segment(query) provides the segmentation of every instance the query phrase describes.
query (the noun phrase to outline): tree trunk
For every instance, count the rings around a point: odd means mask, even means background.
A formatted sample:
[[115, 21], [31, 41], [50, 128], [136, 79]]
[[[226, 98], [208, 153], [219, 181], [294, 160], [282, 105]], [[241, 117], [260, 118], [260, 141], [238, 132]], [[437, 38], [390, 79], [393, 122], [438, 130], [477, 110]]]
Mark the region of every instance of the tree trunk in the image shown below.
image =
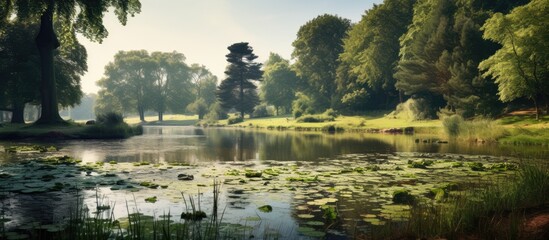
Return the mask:
[[240, 106], [240, 110], [241, 108], [240, 114], [242, 119], [244, 119], [244, 107], [243, 109], [244, 103], [243, 104], [244, 99], [243, 82], [243, 78], [241, 75], [240, 82], [240, 100], [239, 98]]
[[142, 106], [138, 106], [138, 110], [139, 116], [141, 122], [145, 122], [144, 113], [144, 108]]
[[40, 57], [41, 75], [40, 94], [41, 92], [41, 115], [37, 122], [38, 123], [49, 124], [60, 123], [64, 122], [59, 113], [54, 75], [53, 67], [53, 51], [58, 48], [60, 44], [55, 34], [53, 27], [53, 18], [54, 2], [53, 0], [49, 0], [47, 10], [42, 14], [41, 19], [40, 30], [36, 38], [36, 42], [39, 52]]
[[539, 120], [539, 109], [538, 102], [535, 96], [533, 99], [535, 107], [535, 119], [538, 120]]
[[164, 112], [160, 111], [158, 113], [158, 121], [163, 121], [163, 113]]
[[25, 104], [23, 103], [23, 104], [19, 102], [13, 104], [13, 108], [12, 113], [11, 123], [25, 123], [24, 114]]

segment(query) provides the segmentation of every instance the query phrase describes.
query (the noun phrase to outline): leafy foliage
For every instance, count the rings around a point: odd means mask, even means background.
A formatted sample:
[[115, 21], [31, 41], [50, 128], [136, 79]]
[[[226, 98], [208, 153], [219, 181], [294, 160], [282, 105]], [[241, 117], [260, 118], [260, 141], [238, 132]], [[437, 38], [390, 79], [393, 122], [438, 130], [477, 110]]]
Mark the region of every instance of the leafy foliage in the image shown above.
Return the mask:
[[[40, 70], [39, 53], [36, 48], [34, 39], [38, 30], [38, 23], [11, 21], [6, 23], [6, 29], [0, 33], [0, 75], [2, 79], [0, 86], [3, 86], [0, 95], [5, 97], [5, 101], [0, 102], [1, 105], [12, 109], [13, 115], [12, 122], [24, 123], [23, 114], [25, 104], [29, 103], [40, 104]], [[54, 69], [56, 77], [55, 82], [57, 89], [57, 95], [60, 106], [64, 107], [73, 106], [79, 103], [83, 94], [80, 88], [81, 77], [87, 70], [87, 56], [86, 49], [77, 40], [74, 32], [69, 32], [65, 29], [57, 28], [61, 33], [61, 40], [64, 44], [53, 56], [54, 63], [57, 67]]]
[[399, 47], [399, 38], [406, 30], [412, 19], [412, 11], [415, 0], [386, 0], [382, 5], [376, 5], [371, 9], [366, 11], [360, 22], [353, 26], [344, 40], [344, 50], [339, 57], [340, 63], [337, 70], [337, 88], [344, 106], [353, 110], [361, 110], [394, 107], [397, 100], [398, 93], [395, 88], [395, 80], [393, 76], [393, 69], [398, 59]]
[[[133, 15], [140, 12], [141, 5], [138, 0], [130, 0], [72, 1], [66, 0], [22, 1], [8, 0], [0, 2], [0, 27], [4, 27], [8, 23], [11, 18], [24, 22], [40, 22], [40, 30], [36, 38], [36, 46], [38, 47], [40, 59], [41, 83], [40, 93], [41, 113], [38, 123], [58, 123], [63, 121], [59, 115], [57, 93], [57, 83], [55, 80], [54, 56], [53, 51], [58, 48], [61, 44], [68, 44], [65, 40], [70, 39], [63, 36], [59, 39], [54, 29], [54, 15], [61, 26], [62, 32], [66, 32], [73, 33], [72, 38], [75, 41], [74, 32], [79, 32], [89, 39], [95, 41], [101, 41], [109, 34], [103, 24], [103, 13], [112, 7], [119, 20], [122, 24], [126, 23], [128, 15]], [[67, 65], [59, 64], [58, 70], [72, 66]], [[65, 82], [71, 78], [62, 80]]]
[[298, 118], [302, 116], [304, 114], [312, 114], [313, 112], [313, 103], [311, 99], [306, 95], [304, 93], [298, 92], [296, 94], [296, 98], [292, 103], [292, 113], [294, 117], [294, 118]]
[[337, 102], [336, 93], [336, 72], [339, 54], [343, 52], [343, 40], [351, 26], [350, 20], [336, 16], [325, 14], [312, 19], [300, 28], [297, 34], [297, 39], [291, 44], [295, 47], [291, 57], [296, 59], [293, 68], [298, 76], [307, 82], [307, 86], [303, 89], [313, 100], [315, 110], [320, 112], [330, 107]]
[[100, 112], [104, 109], [119, 109], [125, 112], [129, 112], [135, 109], [139, 114], [141, 121], [144, 121], [144, 114], [147, 109], [155, 109], [159, 114], [159, 120], [162, 120], [163, 112], [170, 110], [173, 112], [183, 112], [185, 108], [192, 100], [191, 85], [188, 66], [184, 62], [185, 58], [182, 53], [174, 52], [169, 53], [159, 52], [154, 52], [151, 54], [144, 50], [138, 51], [121, 51], [116, 54], [113, 62], [109, 63], [105, 68], [105, 77], [99, 81], [99, 85], [102, 89], [99, 93], [98, 105], [95, 109]]
[[515, 8], [511, 13], [505, 15], [501, 13], [497, 13], [487, 20], [483, 27], [484, 33], [483, 37], [495, 41], [503, 46], [493, 55], [484, 61], [480, 63], [479, 68], [485, 72], [483, 76], [493, 76], [498, 84], [499, 96], [502, 101], [507, 102], [521, 97], [525, 97], [533, 101], [537, 109], [539, 99], [544, 98], [546, 99], [549, 93], [549, 88], [547, 82], [549, 74], [549, 53], [546, 52], [549, 47], [549, 30], [547, 24], [549, 21], [549, 5], [547, 1], [543, 0], [532, 0], [531, 2], [523, 6]]
[[289, 61], [274, 53], [271, 53], [264, 66], [265, 66], [263, 77], [263, 81], [260, 90], [260, 94], [262, 98], [266, 103], [274, 105], [278, 115], [278, 109], [282, 108], [286, 111], [290, 111], [292, 102], [295, 97], [296, 89], [300, 89], [299, 84], [301, 84], [301, 79], [298, 78], [295, 72], [291, 69]]

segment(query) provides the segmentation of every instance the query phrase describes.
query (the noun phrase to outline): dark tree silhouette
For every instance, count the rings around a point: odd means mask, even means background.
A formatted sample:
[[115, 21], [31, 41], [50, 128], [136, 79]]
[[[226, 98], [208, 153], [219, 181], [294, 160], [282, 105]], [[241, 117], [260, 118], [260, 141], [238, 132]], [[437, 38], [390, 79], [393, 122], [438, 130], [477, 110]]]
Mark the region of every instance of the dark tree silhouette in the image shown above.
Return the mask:
[[37, 20], [40, 15], [40, 30], [36, 39], [36, 43], [39, 50], [41, 70], [41, 116], [37, 123], [53, 124], [64, 122], [59, 114], [56, 84], [54, 78], [54, 50], [61, 46], [53, 27], [53, 17], [55, 13], [64, 27], [75, 29], [89, 39], [96, 41], [100, 41], [106, 37], [108, 33], [103, 24], [103, 13], [113, 7], [115, 13], [122, 24], [126, 23], [128, 15], [133, 15], [140, 12], [141, 5], [139, 0], [96, 0], [92, 1], [56, 0], [38, 0], [28, 1], [6, 0], [0, 2], [0, 27], [4, 27], [11, 17], [15, 16], [18, 20]]
[[229, 64], [225, 72], [227, 78], [221, 82], [217, 92], [217, 97], [221, 105], [225, 109], [235, 108], [243, 118], [245, 113], [251, 113], [253, 109], [259, 102], [259, 98], [257, 94], [257, 86], [251, 81], [260, 81], [263, 73], [260, 69], [262, 64], [254, 62], [257, 57], [253, 52], [252, 47], [246, 42], [239, 43], [236, 43], [228, 47], [230, 53], [226, 55]]

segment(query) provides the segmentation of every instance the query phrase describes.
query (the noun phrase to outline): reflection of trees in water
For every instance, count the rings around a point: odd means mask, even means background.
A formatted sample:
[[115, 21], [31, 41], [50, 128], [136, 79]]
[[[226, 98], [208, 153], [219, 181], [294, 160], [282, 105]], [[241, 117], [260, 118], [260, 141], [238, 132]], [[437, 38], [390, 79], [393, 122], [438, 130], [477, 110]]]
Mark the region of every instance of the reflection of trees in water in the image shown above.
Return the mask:
[[94, 141], [62, 143], [58, 145], [62, 148], [69, 146], [69, 155], [84, 157], [83, 153], [90, 152], [97, 161], [109, 161], [130, 162], [143, 161], [153, 163], [169, 163], [173, 162], [193, 164], [203, 162], [228, 161], [245, 161], [250, 159], [288, 161], [314, 161], [320, 158], [334, 158], [341, 154], [358, 153], [422, 152], [491, 155], [506, 155], [536, 157], [544, 158], [549, 155], [549, 149], [542, 147], [527, 147], [506, 145], [476, 144], [464, 142], [452, 142], [445, 144], [415, 142], [416, 139], [435, 139], [439, 136], [415, 135], [417, 136], [355, 133], [345, 133], [329, 134], [317, 132], [273, 131], [242, 129], [227, 129], [184, 127], [145, 127], [146, 135], [121, 141]]
[[230, 161], [243, 161], [251, 159], [255, 159], [256, 151], [256, 145], [255, 141], [256, 136], [251, 132], [224, 130], [211, 130], [207, 132], [207, 142], [203, 150], [209, 152], [215, 152], [215, 157], [209, 160]]

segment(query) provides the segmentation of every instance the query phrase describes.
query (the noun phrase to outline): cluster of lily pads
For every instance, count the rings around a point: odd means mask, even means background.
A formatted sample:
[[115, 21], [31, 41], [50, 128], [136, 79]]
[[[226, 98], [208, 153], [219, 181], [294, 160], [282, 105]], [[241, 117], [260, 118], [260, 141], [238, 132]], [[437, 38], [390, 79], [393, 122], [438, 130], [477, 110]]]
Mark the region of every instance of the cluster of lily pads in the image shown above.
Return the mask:
[[[66, 156], [49, 157], [22, 161], [5, 165], [0, 169], [0, 192], [10, 192], [16, 194], [35, 194], [49, 192], [69, 192], [76, 189], [97, 189], [111, 198], [132, 194], [140, 202], [149, 204], [138, 206], [142, 208], [160, 208], [166, 204], [180, 204], [183, 200], [182, 193], [196, 193], [200, 188], [209, 190], [213, 185], [214, 179], [223, 181], [223, 202], [231, 212], [246, 209], [256, 210], [264, 217], [282, 210], [274, 206], [279, 202], [290, 203], [290, 213], [282, 218], [294, 218], [299, 225], [296, 230], [303, 236], [316, 237], [362, 234], [367, 234], [374, 227], [396, 222], [404, 222], [408, 218], [411, 204], [420, 201], [444, 202], [450, 197], [505, 177], [519, 167], [512, 159], [488, 156], [472, 156], [452, 154], [401, 153], [377, 154], [351, 154], [339, 156], [335, 159], [324, 159], [312, 162], [284, 162], [274, 161], [223, 163], [190, 166], [184, 163], [117, 162], [109, 159], [103, 162], [82, 164], [79, 160]], [[207, 217], [193, 212], [182, 211], [181, 219], [198, 220]], [[237, 224], [238, 220], [226, 218], [227, 224]], [[258, 217], [241, 215], [242, 219], [252, 220]], [[203, 211], [207, 212], [212, 209], [205, 205]], [[238, 213], [227, 213], [227, 216], [238, 216]]]

